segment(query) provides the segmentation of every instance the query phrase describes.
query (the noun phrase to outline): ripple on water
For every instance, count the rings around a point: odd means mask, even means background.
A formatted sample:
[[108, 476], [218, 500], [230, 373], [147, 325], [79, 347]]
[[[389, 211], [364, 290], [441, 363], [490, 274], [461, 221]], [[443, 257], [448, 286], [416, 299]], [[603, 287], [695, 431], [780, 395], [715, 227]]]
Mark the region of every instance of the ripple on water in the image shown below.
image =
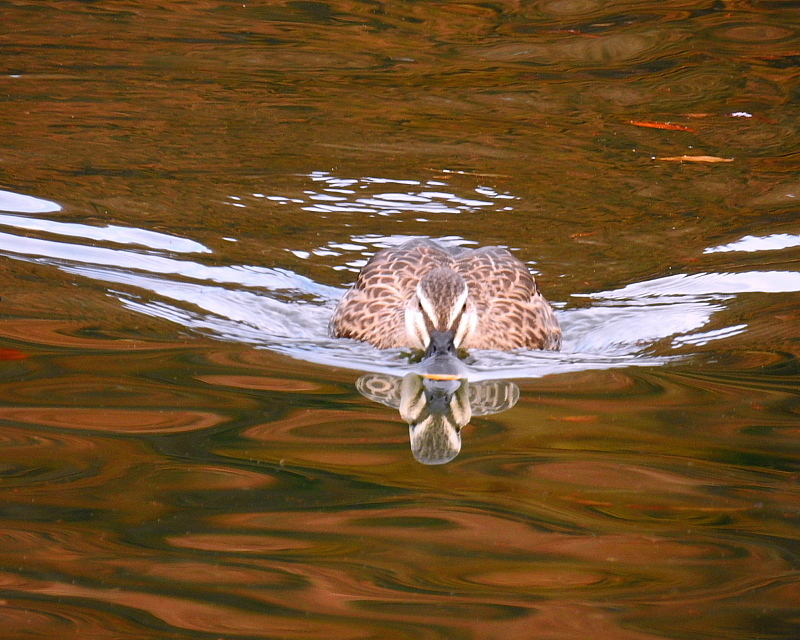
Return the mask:
[[160, 580], [168, 580], [179, 583], [218, 585], [239, 585], [257, 589], [267, 588], [272, 589], [301, 589], [311, 586], [308, 580], [302, 576], [292, 572], [275, 568], [264, 568], [242, 564], [237, 564], [235, 560], [226, 561], [221, 559], [215, 562], [207, 562], [192, 560], [180, 560], [157, 562], [150, 560], [124, 559], [115, 563], [119, 568], [144, 578], [152, 578]]
[[278, 482], [274, 477], [266, 473], [222, 465], [200, 464], [181, 464], [165, 462], [147, 473], [141, 478], [141, 482], [149, 484], [155, 489], [168, 487], [170, 495], [184, 494], [184, 492], [201, 491], [214, 491], [232, 489], [247, 491], [269, 487]]
[[561, 16], [578, 16], [593, 13], [603, 8], [606, 4], [598, 0], [551, 0], [540, 4], [542, 11], [551, 14]]
[[676, 31], [653, 30], [599, 35], [592, 38], [573, 38], [566, 40], [561, 38], [545, 44], [528, 40], [516, 42], [506, 41], [501, 44], [463, 49], [462, 54], [466, 57], [491, 62], [534, 63], [538, 66], [550, 67], [568, 64], [589, 66], [600, 65], [606, 69], [617, 64], [630, 64], [634, 62], [642, 62], [668, 54], [673, 47], [686, 36]]
[[[504, 570], [499, 568], [462, 575], [462, 581], [483, 587], [496, 588], [500, 591], [507, 590], [517, 595], [521, 595], [526, 592], [540, 597], [549, 592], [569, 590], [585, 590], [600, 587], [605, 591], [612, 587], [619, 588], [625, 586], [619, 576], [597, 571], [592, 572], [582, 568], [560, 567], [549, 562], [550, 566], [542, 566], [535, 568], [524, 568], [516, 567]], [[631, 576], [633, 582], [641, 580]]]
[[[464, 621], [506, 621], [521, 618], [526, 618], [531, 614], [531, 610], [526, 607], [501, 604], [457, 602], [443, 602], [431, 598], [429, 602], [397, 602], [377, 600], [357, 600], [353, 602], [352, 607], [368, 612], [388, 615], [394, 618], [407, 619], [426, 619], [435, 624], [444, 616]], [[413, 595], [408, 598], [413, 599]]]
[[196, 376], [196, 379], [208, 384], [263, 391], [276, 391], [284, 393], [320, 393], [323, 389], [323, 385], [304, 380], [296, 380], [264, 376], [228, 375], [208, 375]]
[[104, 610], [95, 603], [58, 602], [57, 599], [44, 600], [34, 591], [29, 598], [18, 595], [7, 596], [3, 601], [3, 610], [0, 616], [6, 638], [95, 638], [100, 639], [111, 638], [139, 640], [147, 630], [128, 616], [115, 612]]
[[755, 24], [737, 23], [720, 25], [711, 29], [709, 36], [713, 39], [732, 41], [739, 45], [744, 44], [769, 44], [795, 38], [797, 34], [796, 30], [784, 25], [769, 24], [761, 22]]
[[399, 418], [389, 421], [390, 412], [368, 411], [350, 411], [327, 409], [300, 409], [294, 411], [289, 417], [254, 426], [241, 432], [243, 436], [256, 440], [277, 443], [329, 444], [350, 445], [356, 444], [407, 443], [407, 428]]
[[107, 456], [111, 456], [111, 449], [116, 449], [115, 454], [124, 455], [130, 462], [141, 458], [141, 450], [136, 444], [117, 443], [115, 447], [104, 445], [89, 437], [69, 433], [47, 432], [36, 433], [37, 424], [27, 424], [21, 427], [7, 426], [0, 427], [0, 438], [5, 454], [0, 470], [4, 485], [15, 488], [19, 492], [8, 504], [15, 502], [25, 505], [30, 492], [37, 493], [59, 492], [69, 488], [100, 485], [115, 477], [124, 465], [108, 461]]
[[210, 602], [179, 597], [156, 592], [149, 592], [126, 588], [108, 589], [70, 582], [61, 582], [54, 580], [26, 579], [7, 572], [0, 574], [0, 586], [13, 592], [32, 595], [38, 598], [75, 598], [93, 602], [97, 606], [111, 605], [130, 609], [140, 620], [142, 612], [158, 621], [157, 625], [163, 633], [163, 624], [174, 629], [211, 634], [229, 634], [261, 637], [265, 628], [278, 637], [297, 639], [328, 637], [345, 640], [375, 637], [381, 633], [372, 628], [377, 625], [349, 623], [345, 621], [330, 620], [318, 621], [284, 606], [274, 613], [264, 610], [263, 606], [252, 610]]
[[4, 401], [16, 404], [27, 404], [46, 401], [50, 404], [63, 404], [67, 406], [81, 404], [91, 407], [101, 396], [107, 404], [131, 403], [137, 400], [146, 401], [150, 404], [169, 405], [177, 396], [162, 385], [152, 384], [122, 376], [118, 377], [78, 374], [69, 376], [32, 379], [3, 384], [0, 390]]
[[198, 550], [236, 555], [267, 554], [285, 554], [293, 556], [322, 555], [334, 554], [341, 550], [335, 545], [325, 545], [313, 540], [304, 540], [291, 536], [207, 533], [198, 533], [167, 537], [165, 541], [174, 546]]
[[121, 352], [160, 351], [178, 348], [187, 349], [198, 346], [188, 342], [175, 342], [136, 340], [105, 336], [99, 337], [85, 334], [86, 330], [96, 328], [84, 322], [28, 318], [23, 319], [5, 318], [0, 323], [0, 335], [10, 339], [38, 345], [85, 350], [96, 350], [106, 352]]
[[[649, 113], [661, 111], [672, 112], [690, 112], [701, 98], [706, 105], [718, 105], [718, 109], [724, 109], [727, 101], [741, 89], [741, 78], [732, 65], [729, 73], [720, 73], [719, 62], [712, 68], [698, 64], [681, 66], [673, 70], [647, 75], [637, 79], [629, 84], [630, 88], [644, 93], [648, 97], [647, 108]], [[608, 90], [601, 88], [597, 90], [603, 91]]]
[[222, 424], [229, 419], [225, 416], [208, 412], [185, 410], [110, 409], [63, 407], [28, 407], [24, 408], [0, 408], [0, 419], [33, 425], [68, 429], [98, 431], [113, 433], [165, 434], [201, 430]]

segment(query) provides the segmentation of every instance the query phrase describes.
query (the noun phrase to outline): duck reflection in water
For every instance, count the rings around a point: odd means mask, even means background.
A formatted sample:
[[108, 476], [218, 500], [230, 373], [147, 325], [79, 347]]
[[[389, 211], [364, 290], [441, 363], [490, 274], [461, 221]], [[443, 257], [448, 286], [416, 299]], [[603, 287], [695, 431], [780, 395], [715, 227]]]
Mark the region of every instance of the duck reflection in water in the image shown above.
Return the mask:
[[421, 373], [412, 372], [402, 377], [379, 373], [366, 374], [357, 379], [356, 386], [361, 394], [374, 401], [399, 409], [400, 415], [409, 425], [411, 449], [415, 459], [421, 463], [431, 465], [447, 463], [457, 456], [461, 448], [461, 430], [473, 416], [483, 416], [501, 412], [513, 407], [519, 399], [519, 389], [515, 383], [507, 380], [492, 380], [470, 383], [466, 377], [443, 379], [437, 379]]
[[510, 393], [511, 386], [504, 387], [505, 403], [491, 405], [491, 410], [478, 409], [470, 400], [465, 366], [458, 356], [458, 349], [494, 349], [507, 351], [520, 348], [558, 350], [561, 345], [561, 330], [551, 307], [539, 291], [533, 276], [525, 265], [505, 249], [498, 247], [474, 249], [444, 245], [428, 239], [416, 239], [376, 253], [363, 268], [354, 284], [344, 295], [334, 311], [330, 325], [330, 335], [369, 342], [380, 348], [410, 348], [425, 351], [417, 374], [408, 374], [391, 394], [381, 394], [372, 386], [378, 380], [374, 375], [361, 377], [359, 389], [365, 396], [398, 408], [410, 427], [412, 451], [418, 461], [428, 464], [440, 464], [453, 459], [460, 450], [460, 429], [474, 415], [494, 413], [514, 405], [519, 392]]

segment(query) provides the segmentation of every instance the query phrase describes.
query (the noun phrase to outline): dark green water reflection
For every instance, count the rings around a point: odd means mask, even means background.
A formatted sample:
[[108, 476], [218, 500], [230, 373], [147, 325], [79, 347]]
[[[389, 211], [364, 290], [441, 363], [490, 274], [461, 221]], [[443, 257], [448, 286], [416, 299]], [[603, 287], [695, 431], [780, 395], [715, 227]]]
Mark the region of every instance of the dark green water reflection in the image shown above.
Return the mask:
[[[800, 420], [798, 350], [800, 320], [797, 42], [800, 22], [795, 2], [647, 3], [558, 0], [538, 2], [6, 2], [2, 7], [0, 219], [0, 638], [409, 639], [795, 640], [800, 634]], [[327, 338], [325, 327], [332, 305], [366, 258], [380, 247], [422, 234], [461, 244], [505, 244], [531, 266], [566, 329], [562, 354], [474, 354], [470, 367], [488, 389], [512, 378], [520, 397], [501, 413], [472, 411], [458, 457], [446, 465], [422, 466], [411, 455], [407, 425], [396, 409], [358, 394], [358, 377], [408, 373], [408, 355]]]

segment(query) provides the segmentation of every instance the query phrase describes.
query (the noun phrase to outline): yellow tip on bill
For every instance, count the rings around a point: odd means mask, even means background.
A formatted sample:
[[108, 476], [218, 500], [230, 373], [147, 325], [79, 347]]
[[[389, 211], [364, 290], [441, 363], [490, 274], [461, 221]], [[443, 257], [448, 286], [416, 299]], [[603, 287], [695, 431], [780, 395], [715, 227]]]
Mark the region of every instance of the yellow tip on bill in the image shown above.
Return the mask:
[[439, 374], [423, 373], [422, 376], [428, 379], [435, 380], [458, 380], [462, 378], [462, 376], [454, 374]]

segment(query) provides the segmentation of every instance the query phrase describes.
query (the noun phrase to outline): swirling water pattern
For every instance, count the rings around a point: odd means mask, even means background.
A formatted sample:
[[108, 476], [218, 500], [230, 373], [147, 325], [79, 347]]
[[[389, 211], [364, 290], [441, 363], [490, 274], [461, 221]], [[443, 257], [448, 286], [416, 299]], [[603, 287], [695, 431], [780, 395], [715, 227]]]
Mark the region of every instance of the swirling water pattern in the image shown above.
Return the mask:
[[[797, 639], [799, 575], [798, 247], [796, 152], [796, 9], [786, 2], [636, 4], [556, 0], [541, 2], [10, 3], [3, 9], [7, 25], [0, 222], [0, 570], [2, 638], [227, 639], [406, 638]], [[394, 410], [357, 395], [354, 382], [362, 372], [404, 373], [411, 356], [327, 337], [329, 311], [364, 261], [380, 247], [424, 235], [463, 245], [505, 244], [530, 265], [563, 322], [566, 348], [558, 354], [473, 352], [469, 365], [472, 379], [513, 377], [521, 392], [514, 408], [465, 425], [461, 455], [446, 466], [419, 466], [409, 452], [407, 427]], [[733, 158], [720, 164], [666, 161], [685, 156]]]

